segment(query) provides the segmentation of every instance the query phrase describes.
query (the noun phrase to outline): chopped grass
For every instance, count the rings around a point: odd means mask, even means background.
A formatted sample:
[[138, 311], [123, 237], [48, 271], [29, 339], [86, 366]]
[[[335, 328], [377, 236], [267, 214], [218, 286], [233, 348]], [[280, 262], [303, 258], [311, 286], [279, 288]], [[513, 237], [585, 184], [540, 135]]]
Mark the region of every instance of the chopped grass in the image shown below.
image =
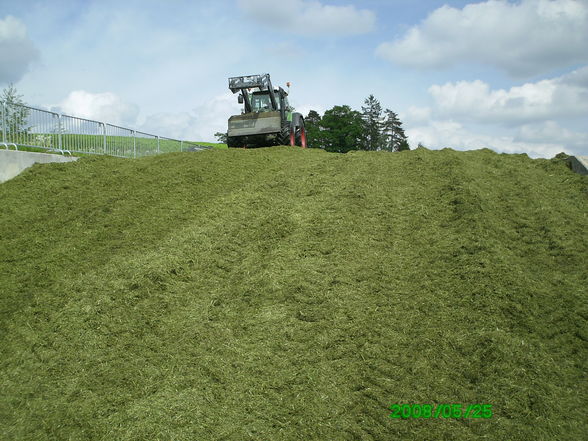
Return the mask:
[[[0, 439], [15, 440], [443, 440], [582, 440], [588, 432], [586, 362], [587, 358], [587, 178], [572, 173], [561, 161], [531, 160], [525, 155], [500, 155], [488, 150], [464, 152], [418, 150], [400, 153], [354, 152], [344, 155], [282, 147], [250, 150], [233, 149], [169, 154], [133, 160], [108, 157], [85, 157], [74, 163], [35, 166], [0, 186]], [[490, 403], [495, 415], [490, 419], [390, 419], [388, 407], [395, 403]]]
[[228, 148], [227, 144], [225, 144], [217, 142], [204, 142], [197, 141], [193, 142], [193, 143], [201, 145], [211, 146], [217, 148], [226, 149]]

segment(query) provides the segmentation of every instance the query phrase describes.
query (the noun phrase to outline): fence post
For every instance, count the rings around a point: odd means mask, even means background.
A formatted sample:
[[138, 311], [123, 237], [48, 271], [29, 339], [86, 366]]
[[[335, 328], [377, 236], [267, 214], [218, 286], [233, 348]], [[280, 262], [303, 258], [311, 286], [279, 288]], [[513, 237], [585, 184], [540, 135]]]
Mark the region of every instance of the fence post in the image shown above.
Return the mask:
[[180, 152], [183, 152], [183, 140], [181, 140], [180, 143]]
[[157, 154], [161, 153], [160, 152], [160, 138], [161, 137], [157, 136]]
[[106, 131], [106, 127], [105, 123], [100, 122], [103, 128], [103, 153], [106, 154], [107, 154], [107, 148]]
[[135, 130], [132, 130], [133, 138], [133, 157], [136, 158], [136, 135]]
[[61, 118], [61, 114], [57, 114], [58, 120], [58, 124], [57, 128], [58, 132], [58, 146], [59, 150], [63, 150], [62, 147], [62, 131]]
[[2, 122], [1, 120], [2, 126], [2, 142], [6, 143], [7, 142], [6, 125], [6, 106], [5, 102], [2, 102]]

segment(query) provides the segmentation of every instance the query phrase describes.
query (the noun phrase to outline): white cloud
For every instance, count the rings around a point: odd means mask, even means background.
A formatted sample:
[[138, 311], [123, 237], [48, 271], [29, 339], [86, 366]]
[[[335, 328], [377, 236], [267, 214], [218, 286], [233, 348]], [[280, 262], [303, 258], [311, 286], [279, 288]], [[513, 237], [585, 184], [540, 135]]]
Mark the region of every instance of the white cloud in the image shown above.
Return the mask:
[[588, 133], [576, 132], [562, 127], [555, 121], [546, 121], [544, 122], [524, 125], [519, 128], [518, 132], [514, 138], [515, 142], [522, 142], [562, 144], [566, 146], [565, 151], [580, 154], [585, 153], [588, 149]]
[[363, 9], [359, 10], [352, 6], [340, 6], [324, 5], [318, 1], [304, 0], [275, 1], [271, 0], [238, 0], [239, 7], [248, 15], [255, 20], [268, 26], [300, 35], [317, 36], [321, 35], [332, 36], [354, 35], [367, 33], [373, 30], [375, 26], [375, 15], [372, 11]]
[[480, 122], [494, 122], [508, 124], [514, 124], [563, 117], [588, 115], [588, 65], [571, 73], [563, 76], [533, 83], [528, 83], [506, 90], [502, 89], [492, 90], [488, 84], [479, 80], [471, 82], [463, 81], [441, 85], [434, 85], [429, 88], [429, 92], [435, 100], [438, 112], [444, 116], [457, 116]]
[[214, 132], [226, 132], [228, 117], [233, 114], [239, 114], [241, 107], [237, 101], [237, 97], [229, 92], [215, 97], [197, 106], [190, 112], [161, 112], [148, 115], [141, 124], [136, 122], [139, 111], [137, 106], [125, 102], [114, 93], [108, 92], [95, 94], [84, 91], [73, 91], [56, 107], [51, 109], [73, 116], [119, 125], [151, 134], [177, 139], [192, 141], [215, 141]]
[[562, 120], [569, 126], [574, 126], [579, 119], [588, 117], [588, 66], [559, 77], [505, 89], [492, 90], [488, 84], [482, 81], [465, 81], [430, 86], [429, 92], [435, 102], [432, 107], [410, 107], [402, 116], [411, 145], [415, 147], [419, 143], [432, 148], [452, 147], [460, 150], [486, 148], [508, 153], [526, 153], [533, 157], [551, 157], [562, 151], [573, 154], [588, 154], [588, 133], [562, 127]]
[[290, 58], [291, 59], [302, 59], [306, 55], [306, 51], [301, 47], [295, 43], [291, 42], [285, 42], [285, 41], [270, 45], [270, 46], [264, 49], [266, 53], [273, 57], [277, 56]]
[[160, 113], [149, 115], [141, 126], [141, 130], [148, 133], [175, 139], [193, 140], [200, 140], [199, 136], [194, 134], [199, 132], [196, 128], [197, 119], [188, 112], [182, 112], [180, 113]]
[[376, 54], [399, 65], [424, 69], [450, 66], [460, 62], [476, 62], [496, 66], [517, 77], [531, 76], [550, 71], [554, 69], [588, 62], [588, 52], [586, 46], [588, 39], [588, 2], [584, 0], [526, 0], [516, 3], [500, 0], [489, 0], [485, 2], [466, 5], [463, 9], [457, 9], [446, 5], [434, 11], [420, 24], [411, 28], [402, 38], [379, 45]]
[[447, 147], [459, 150], [467, 150], [487, 148], [500, 152], [511, 153], [526, 153], [532, 157], [550, 158], [563, 151], [572, 152], [565, 142], [550, 142], [546, 140], [535, 140], [528, 142], [517, 137], [505, 135], [501, 136], [492, 136], [474, 133], [463, 127], [460, 123], [450, 120], [444, 121], [431, 121], [428, 125], [410, 128], [406, 130], [411, 148], [415, 148], [419, 142], [429, 148], [438, 149]]
[[406, 123], [413, 124], [421, 123], [429, 121], [432, 111], [431, 107], [426, 107], [410, 106], [406, 112], [399, 114], [399, 118]]
[[213, 137], [215, 132], [227, 132], [227, 122], [230, 115], [239, 114], [241, 107], [237, 102], [237, 96], [227, 92], [197, 106], [192, 112], [168, 113], [160, 113], [149, 115], [142, 125], [142, 130], [162, 136], [193, 141], [206, 141], [213, 142], [217, 140]]
[[26, 26], [19, 20], [11, 16], [5, 18], [0, 20], [0, 84], [15, 82], [19, 81], [29, 68], [32, 62], [36, 60], [39, 56], [39, 51], [28, 36]]
[[82, 90], [73, 91], [58, 105], [58, 109], [66, 114], [83, 118], [90, 119], [131, 128], [134, 128], [139, 111], [136, 105], [125, 102], [115, 94], [111, 92], [97, 93], [92, 93]]

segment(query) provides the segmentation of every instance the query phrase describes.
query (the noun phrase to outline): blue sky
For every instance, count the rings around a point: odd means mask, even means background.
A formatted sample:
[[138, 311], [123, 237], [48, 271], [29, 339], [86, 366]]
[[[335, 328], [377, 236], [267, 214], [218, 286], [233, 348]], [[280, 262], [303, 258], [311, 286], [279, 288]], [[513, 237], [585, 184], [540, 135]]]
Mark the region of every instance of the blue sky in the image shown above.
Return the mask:
[[0, 0], [0, 88], [12, 81], [29, 104], [168, 136], [201, 141], [214, 140], [213, 133], [226, 130], [226, 119], [240, 108], [227, 86], [228, 76], [270, 72], [275, 86], [292, 82], [290, 101], [302, 114], [314, 109], [321, 113], [335, 105], [347, 104], [358, 110], [369, 93], [400, 115], [413, 148], [420, 142], [430, 148], [451, 147], [462, 150], [487, 147], [500, 152], [526, 153], [534, 157], [551, 157], [561, 151], [588, 156], [588, 0], [453, 1], [375, 0], [325, 0], [109, 1], [54, 1]]

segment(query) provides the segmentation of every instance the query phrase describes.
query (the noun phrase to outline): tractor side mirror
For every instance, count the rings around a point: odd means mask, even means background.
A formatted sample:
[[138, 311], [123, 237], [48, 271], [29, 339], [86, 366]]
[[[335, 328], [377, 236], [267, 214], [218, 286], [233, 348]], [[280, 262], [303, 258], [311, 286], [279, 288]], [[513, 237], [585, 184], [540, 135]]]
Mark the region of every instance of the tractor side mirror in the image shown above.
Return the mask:
[[244, 100], [243, 96], [244, 95], [240, 94], [238, 96], [238, 102], [239, 104], [243, 104]]

